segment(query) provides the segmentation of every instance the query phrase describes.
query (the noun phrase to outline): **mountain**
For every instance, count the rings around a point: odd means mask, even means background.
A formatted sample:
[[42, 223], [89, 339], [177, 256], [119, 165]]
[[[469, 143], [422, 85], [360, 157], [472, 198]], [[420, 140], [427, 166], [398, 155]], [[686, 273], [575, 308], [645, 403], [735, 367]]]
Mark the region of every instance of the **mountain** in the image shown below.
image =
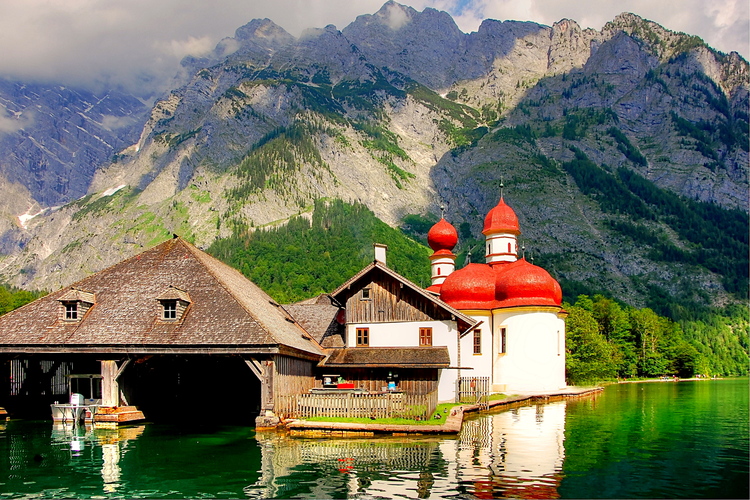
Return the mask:
[[[64, 285], [177, 233], [205, 248], [217, 240], [284, 223], [296, 214], [311, 214], [317, 200], [336, 200], [364, 204], [381, 220], [419, 239], [444, 204], [447, 219], [460, 229], [462, 258], [473, 247], [472, 258], [482, 259], [481, 219], [499, 198], [502, 181], [505, 197], [519, 215], [526, 249], [571, 292], [602, 292], [639, 306], [667, 298], [674, 303], [721, 306], [747, 295], [749, 64], [736, 53], [720, 54], [695, 37], [669, 30], [632, 14], [621, 14], [600, 31], [580, 28], [573, 20], [563, 20], [550, 27], [534, 23], [486, 20], [475, 33], [462, 33], [448, 14], [428, 8], [421, 12], [389, 1], [376, 14], [360, 16], [342, 31], [333, 26], [309, 30], [297, 39], [268, 19], [249, 22], [207, 56], [182, 62], [189, 81], [153, 104], [139, 132], [107, 143], [125, 145], [88, 175], [84, 167], [66, 192], [88, 194], [61, 207], [52, 206], [65, 200], [5, 178], [1, 189], [11, 196], [21, 192], [47, 210], [32, 218], [17, 219], [27, 207], [5, 207], [1, 241], [0, 277], [16, 286], [50, 289]], [[118, 116], [138, 118], [137, 108], [122, 107]], [[51, 145], [62, 144], [54, 126], [47, 129]]]

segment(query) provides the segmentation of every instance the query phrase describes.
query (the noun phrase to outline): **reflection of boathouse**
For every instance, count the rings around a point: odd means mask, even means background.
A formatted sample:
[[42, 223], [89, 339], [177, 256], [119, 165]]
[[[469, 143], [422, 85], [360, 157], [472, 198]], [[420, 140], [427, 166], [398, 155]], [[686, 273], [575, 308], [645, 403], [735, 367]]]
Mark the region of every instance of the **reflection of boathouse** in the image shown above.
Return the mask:
[[323, 356], [321, 349], [276, 302], [238, 272], [180, 239], [175, 238], [0, 317], [0, 374], [6, 382], [0, 385], [0, 405], [17, 415], [49, 416], [49, 403], [67, 401], [69, 374], [101, 374], [102, 406], [136, 405], [151, 418], [217, 418], [252, 423], [252, 417], [274, 408], [275, 396], [306, 391], [313, 384], [312, 369]]

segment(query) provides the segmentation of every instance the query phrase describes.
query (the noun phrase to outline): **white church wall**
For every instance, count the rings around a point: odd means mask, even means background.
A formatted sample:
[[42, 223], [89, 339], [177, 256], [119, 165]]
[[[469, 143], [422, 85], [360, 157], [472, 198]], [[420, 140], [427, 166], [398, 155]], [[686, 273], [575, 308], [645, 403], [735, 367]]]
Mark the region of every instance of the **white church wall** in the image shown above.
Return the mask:
[[[565, 327], [564, 320], [558, 317], [556, 309], [552, 310], [543, 308], [498, 309], [494, 315], [495, 350], [498, 354], [494, 364], [493, 383], [505, 392], [531, 392], [556, 390], [565, 387], [565, 345], [564, 341]], [[501, 328], [506, 328], [506, 353], [500, 353]]]

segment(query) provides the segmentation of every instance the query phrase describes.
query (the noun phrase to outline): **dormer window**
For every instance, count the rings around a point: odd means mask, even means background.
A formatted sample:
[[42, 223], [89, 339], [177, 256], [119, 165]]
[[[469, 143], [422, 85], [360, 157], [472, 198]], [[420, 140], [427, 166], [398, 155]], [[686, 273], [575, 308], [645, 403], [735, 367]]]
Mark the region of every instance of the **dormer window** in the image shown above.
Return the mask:
[[190, 297], [187, 292], [173, 286], [171, 286], [155, 299], [161, 304], [161, 311], [160, 320], [167, 322], [172, 322], [180, 320], [191, 303]]
[[177, 318], [177, 300], [162, 300], [163, 310], [163, 319], [168, 320], [173, 320]]
[[78, 289], [72, 288], [57, 299], [60, 303], [59, 318], [66, 322], [72, 323], [76, 323], [82, 320], [86, 313], [95, 303], [95, 297], [93, 293], [88, 292]]
[[66, 320], [78, 320], [78, 302], [68, 302], [63, 304], [65, 309], [64, 318]]

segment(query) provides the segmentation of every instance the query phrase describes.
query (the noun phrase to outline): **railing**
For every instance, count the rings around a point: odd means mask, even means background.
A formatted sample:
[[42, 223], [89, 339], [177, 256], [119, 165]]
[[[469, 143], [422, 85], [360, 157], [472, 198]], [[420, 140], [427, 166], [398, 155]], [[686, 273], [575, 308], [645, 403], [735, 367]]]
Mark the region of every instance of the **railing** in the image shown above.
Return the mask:
[[413, 419], [426, 419], [431, 416], [437, 405], [437, 390], [423, 395], [416, 395], [401, 393], [361, 393], [321, 394], [317, 393], [283, 396], [277, 396], [277, 402], [276, 413], [291, 418], [330, 417], [355, 418], [392, 418], [397, 417]]
[[458, 398], [459, 402], [464, 403], [476, 404], [482, 406], [487, 406], [489, 401], [490, 389], [490, 377], [462, 377], [457, 381], [458, 387]]

